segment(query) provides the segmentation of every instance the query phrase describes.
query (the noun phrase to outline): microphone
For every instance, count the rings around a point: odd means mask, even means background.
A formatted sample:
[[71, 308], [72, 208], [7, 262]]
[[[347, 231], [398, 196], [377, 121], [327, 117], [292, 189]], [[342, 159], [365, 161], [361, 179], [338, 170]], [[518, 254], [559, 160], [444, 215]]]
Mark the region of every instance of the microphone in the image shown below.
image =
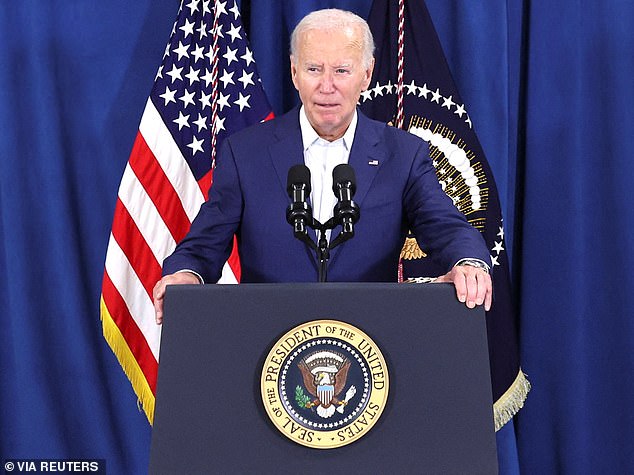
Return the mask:
[[302, 240], [307, 234], [306, 225], [312, 223], [312, 211], [307, 201], [311, 191], [310, 178], [310, 171], [306, 165], [301, 164], [293, 166], [289, 169], [287, 181], [287, 192], [292, 201], [286, 212], [286, 218], [289, 224], [293, 225], [294, 235]]
[[340, 164], [335, 167], [333, 171], [333, 191], [337, 197], [338, 201], [334, 209], [334, 217], [336, 221], [341, 223], [343, 235], [349, 235], [348, 238], [352, 237], [354, 233], [353, 225], [359, 220], [360, 212], [358, 205], [352, 199], [356, 191], [356, 180], [354, 170], [349, 164]]

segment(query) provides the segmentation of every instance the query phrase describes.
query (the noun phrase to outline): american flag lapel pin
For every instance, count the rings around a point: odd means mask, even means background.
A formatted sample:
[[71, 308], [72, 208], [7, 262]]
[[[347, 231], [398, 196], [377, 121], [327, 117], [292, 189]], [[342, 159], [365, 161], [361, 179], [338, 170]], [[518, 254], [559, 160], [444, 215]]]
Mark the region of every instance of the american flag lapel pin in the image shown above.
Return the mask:
[[379, 161], [377, 160], [371, 160], [367, 163], [372, 166], [377, 166], [379, 165]]

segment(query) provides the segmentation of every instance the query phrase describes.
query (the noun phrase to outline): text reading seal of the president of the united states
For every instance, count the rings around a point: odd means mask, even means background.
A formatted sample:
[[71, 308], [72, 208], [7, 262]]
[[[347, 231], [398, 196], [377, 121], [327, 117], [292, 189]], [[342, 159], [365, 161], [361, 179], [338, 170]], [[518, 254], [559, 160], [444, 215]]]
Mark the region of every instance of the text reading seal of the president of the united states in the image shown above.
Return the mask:
[[261, 377], [261, 390], [264, 407], [275, 427], [291, 440], [308, 447], [326, 449], [340, 447], [356, 441], [365, 435], [376, 423], [385, 407], [389, 386], [389, 377], [385, 360], [378, 346], [361, 330], [345, 322], [332, 320], [316, 320], [301, 324], [290, 330], [275, 343], [265, 360]]

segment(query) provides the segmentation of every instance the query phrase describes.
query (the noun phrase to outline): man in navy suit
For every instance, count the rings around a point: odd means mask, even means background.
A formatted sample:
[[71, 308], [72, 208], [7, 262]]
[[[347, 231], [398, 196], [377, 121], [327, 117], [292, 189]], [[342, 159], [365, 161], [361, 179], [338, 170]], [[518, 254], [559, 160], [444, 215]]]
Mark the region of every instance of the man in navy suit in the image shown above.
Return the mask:
[[440, 187], [431, 162], [427, 144], [411, 134], [365, 117], [356, 107], [361, 93], [368, 88], [374, 64], [372, 35], [366, 22], [352, 13], [339, 10], [321, 10], [307, 15], [296, 27], [291, 38], [291, 75], [303, 105], [278, 118], [243, 130], [226, 139], [218, 157], [209, 199], [202, 207], [188, 234], [163, 264], [163, 277], [153, 288], [157, 322], [162, 323], [163, 299], [166, 285], [216, 283], [232, 247], [233, 235], [237, 235], [242, 271], [241, 282], [317, 282], [319, 266], [313, 250], [294, 237], [285, 215], [290, 202], [286, 189], [287, 172], [293, 165], [306, 164], [311, 172], [311, 202], [315, 218], [322, 223], [332, 217], [336, 199], [332, 190], [332, 171], [337, 164], [347, 163], [355, 170], [357, 187], [354, 199], [361, 209], [361, 216], [354, 228], [354, 238], [332, 250], [328, 264], [328, 281], [390, 282], [396, 280], [399, 255], [408, 230], [412, 230], [420, 245], [447, 271], [437, 281], [454, 283], [458, 299], [470, 307], [483, 304], [488, 311], [492, 298], [492, 284], [488, 273], [489, 253], [479, 232], [469, 224]]

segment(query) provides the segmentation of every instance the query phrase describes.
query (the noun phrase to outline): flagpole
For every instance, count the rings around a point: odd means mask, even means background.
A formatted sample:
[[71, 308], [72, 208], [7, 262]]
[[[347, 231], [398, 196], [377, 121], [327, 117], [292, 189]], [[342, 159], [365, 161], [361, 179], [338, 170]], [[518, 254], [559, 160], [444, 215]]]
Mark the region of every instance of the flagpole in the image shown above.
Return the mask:
[[[404, 77], [404, 8], [405, 0], [399, 0], [398, 17], [398, 53], [397, 76], [397, 106], [395, 126], [400, 129], [403, 129], [404, 119], [403, 91]], [[397, 280], [399, 283], [403, 282], [403, 267], [402, 258], [399, 258], [398, 269], [398, 275]]]
[[405, 0], [399, 0], [398, 19], [398, 56], [397, 79], [397, 102], [396, 127], [402, 129], [404, 121], [403, 91], [404, 77], [404, 8]]
[[211, 121], [210, 132], [211, 130], [211, 166], [212, 172], [215, 167], [217, 138], [218, 102], [218, 58], [219, 14], [218, 5], [216, 0], [213, 7], [214, 19], [212, 29], [213, 33], [212, 50], [212, 69], [211, 73], [212, 85], [212, 98]]

